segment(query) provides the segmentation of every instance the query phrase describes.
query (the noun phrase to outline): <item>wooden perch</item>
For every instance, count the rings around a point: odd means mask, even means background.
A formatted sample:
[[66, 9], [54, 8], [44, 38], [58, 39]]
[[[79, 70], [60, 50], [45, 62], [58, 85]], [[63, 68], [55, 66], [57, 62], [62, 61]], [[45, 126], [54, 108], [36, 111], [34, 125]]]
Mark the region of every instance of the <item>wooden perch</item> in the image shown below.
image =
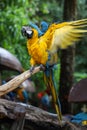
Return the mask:
[[[30, 129], [34, 130], [32, 129], [39, 130], [45, 130], [43, 129], [52, 130], [59, 130], [57, 129], [62, 130], [86, 130], [85, 127], [77, 126], [76, 126], [72, 124], [72, 126], [70, 123], [66, 123], [68, 122], [66, 118], [64, 116], [62, 122], [62, 126], [60, 126], [58, 121], [57, 114], [53, 114], [43, 110], [37, 107], [35, 107], [31, 105], [23, 104], [10, 101], [4, 99], [0, 99], [0, 108], [3, 108], [1, 109], [0, 110], [0, 115], [1, 113], [3, 114], [2, 117], [4, 116], [5, 118], [5, 116], [8, 117], [8, 120], [17, 120], [16, 114], [18, 110], [17, 111], [17, 106], [18, 108], [19, 110], [19, 107], [21, 112], [22, 109], [22, 113], [24, 111], [26, 111], [25, 116], [25, 123], [24, 127], [27, 127], [23, 130], [27, 129], [32, 130]], [[0, 119], [0, 124], [3, 123], [3, 119]], [[10, 127], [12, 123], [11, 122], [11, 121], [8, 123], [10, 123]], [[7, 123], [7, 120], [6, 121]]]
[[11, 119], [16, 119], [15, 109], [18, 105], [18, 108], [20, 105], [20, 108], [24, 108], [26, 111], [26, 119], [29, 120], [38, 121], [42, 121], [51, 122], [55, 124], [58, 124], [58, 121], [57, 114], [53, 114], [45, 111], [37, 107], [34, 107], [34, 106], [22, 103], [9, 101], [5, 99], [0, 99], [0, 107], [2, 107], [2, 109], [0, 109], [0, 113], [4, 113], [2, 114], [4, 115]]
[[30, 76], [40, 71], [40, 65], [39, 67], [35, 67], [32, 73], [31, 74], [30, 70], [28, 70], [17, 76], [16, 77], [5, 84], [0, 86], [0, 96], [2, 96], [9, 92], [14, 90], [15, 89], [23, 82], [30, 77], [32, 77]]
[[0, 114], [2, 113], [5, 118], [5, 116], [8, 117], [10, 119], [14, 119], [14, 121], [17, 117], [15, 116], [17, 115], [15, 111], [15, 107], [17, 110], [17, 106], [21, 108], [20, 110], [24, 108], [26, 110], [26, 114], [25, 118], [28, 123], [31, 121], [32, 122], [36, 124], [38, 124], [40, 121], [43, 125], [45, 123], [49, 125], [50, 127], [50, 124], [57, 127], [60, 127], [59, 124], [57, 116], [57, 114], [53, 114], [45, 111], [37, 107], [34, 107], [34, 106], [21, 103], [18, 103], [10, 101], [4, 99], [0, 99], [0, 107], [2, 107], [2, 109], [0, 109]]

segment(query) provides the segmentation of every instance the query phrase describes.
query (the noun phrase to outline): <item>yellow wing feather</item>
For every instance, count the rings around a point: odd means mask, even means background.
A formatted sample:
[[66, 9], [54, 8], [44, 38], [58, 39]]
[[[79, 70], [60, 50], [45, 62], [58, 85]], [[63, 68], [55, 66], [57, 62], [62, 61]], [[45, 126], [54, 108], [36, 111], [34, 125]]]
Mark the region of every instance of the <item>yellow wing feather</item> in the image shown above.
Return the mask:
[[87, 34], [87, 28], [86, 30], [87, 24], [87, 19], [82, 19], [84, 20], [79, 20], [72, 22], [66, 22], [59, 24], [55, 24], [54, 29], [55, 30], [53, 34], [52, 40], [50, 44], [50, 49], [49, 49], [51, 53], [55, 52], [59, 49], [58, 48], [64, 49], [68, 47], [67, 46], [71, 45], [75, 42], [80, 40], [84, 35], [86, 32]]
[[87, 26], [87, 19], [81, 19], [83, 20], [79, 20], [68, 22], [71, 26], [72, 24], [75, 25], [80, 25], [78, 24], [82, 25], [80, 24], [86, 24]]

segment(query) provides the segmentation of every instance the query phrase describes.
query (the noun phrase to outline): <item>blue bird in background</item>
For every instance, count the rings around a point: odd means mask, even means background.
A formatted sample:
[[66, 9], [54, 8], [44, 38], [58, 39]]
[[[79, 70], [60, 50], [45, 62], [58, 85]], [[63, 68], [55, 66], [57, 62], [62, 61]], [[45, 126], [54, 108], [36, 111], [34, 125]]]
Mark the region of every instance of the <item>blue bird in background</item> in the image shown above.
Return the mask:
[[41, 99], [42, 104], [45, 106], [49, 107], [50, 106], [50, 102], [49, 97], [46, 93]]
[[[6, 98], [12, 101], [14, 101], [15, 97], [16, 96], [14, 92], [10, 92], [6, 94], [5, 97]], [[3, 79], [2, 84], [6, 84], [6, 81], [4, 80]]]
[[29, 94], [28, 93], [23, 86], [16, 88], [15, 92], [16, 92], [18, 100], [25, 103], [28, 103], [29, 99]]

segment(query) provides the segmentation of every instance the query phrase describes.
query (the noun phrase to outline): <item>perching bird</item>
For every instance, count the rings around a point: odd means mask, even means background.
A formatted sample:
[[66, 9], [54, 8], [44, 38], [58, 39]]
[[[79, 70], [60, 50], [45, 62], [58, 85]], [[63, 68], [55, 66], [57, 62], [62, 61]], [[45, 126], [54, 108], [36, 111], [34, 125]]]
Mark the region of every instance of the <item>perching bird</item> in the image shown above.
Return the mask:
[[49, 107], [50, 105], [50, 99], [48, 95], [44, 90], [43, 92], [39, 92], [37, 95], [38, 99], [40, 99], [42, 104], [46, 107]]
[[22, 85], [22, 87], [18, 87], [15, 91], [17, 95], [19, 100], [22, 102], [28, 103], [29, 97], [27, 92], [23, 87]]
[[38, 36], [38, 31], [35, 29], [28, 26], [23, 26], [22, 30], [22, 34], [28, 38], [27, 45], [28, 50], [29, 54], [31, 57], [30, 63], [33, 68], [36, 65], [40, 64], [44, 65], [46, 69], [45, 72], [45, 81], [47, 85], [48, 86], [50, 87], [52, 94], [53, 99], [55, 106], [56, 111], [58, 115], [59, 121], [63, 120], [62, 119], [62, 117], [60, 105], [57, 93], [55, 87], [53, 79], [53, 69], [51, 67], [56, 64], [58, 59], [58, 55], [57, 52], [59, 48], [61, 49], [65, 49], [70, 45], [71, 45], [75, 42], [80, 40], [84, 35], [87, 31], [86, 26], [87, 28], [87, 19], [81, 19], [83, 20], [71, 21], [71, 22], [55, 23], [49, 26], [48, 30], [47, 30], [43, 36], [39, 37]]

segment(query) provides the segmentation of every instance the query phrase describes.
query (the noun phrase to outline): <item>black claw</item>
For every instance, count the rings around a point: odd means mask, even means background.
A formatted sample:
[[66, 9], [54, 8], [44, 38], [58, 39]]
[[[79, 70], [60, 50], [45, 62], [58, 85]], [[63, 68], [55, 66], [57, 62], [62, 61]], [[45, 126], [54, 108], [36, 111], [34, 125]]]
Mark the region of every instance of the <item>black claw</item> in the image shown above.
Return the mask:
[[32, 73], [35, 67], [33, 66], [31, 66], [30, 71]]
[[45, 68], [44, 65], [41, 64], [40, 66], [40, 70], [43, 70], [44, 72]]

